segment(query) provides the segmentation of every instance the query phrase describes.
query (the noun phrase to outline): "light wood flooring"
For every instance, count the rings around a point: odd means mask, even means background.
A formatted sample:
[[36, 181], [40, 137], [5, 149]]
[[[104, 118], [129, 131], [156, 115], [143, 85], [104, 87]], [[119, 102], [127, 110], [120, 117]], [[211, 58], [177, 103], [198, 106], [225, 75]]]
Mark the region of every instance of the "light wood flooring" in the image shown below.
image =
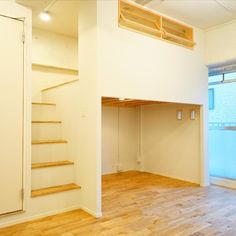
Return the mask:
[[213, 235], [236, 236], [236, 191], [215, 186], [211, 186], [206, 188], [201, 188], [196, 185], [168, 178], [146, 173], [134, 172], [128, 172], [119, 174], [109, 175], [103, 177], [103, 218], [96, 219], [81, 210], [77, 210], [14, 226], [3, 229], [0, 229], [0, 236], [50, 236], [71, 236], [75, 235], [84, 236], [95, 236], [105, 235], [109, 236], [124, 235], [142, 236], [146, 235], [161, 236], [185, 236], [189, 235], [194, 236]]

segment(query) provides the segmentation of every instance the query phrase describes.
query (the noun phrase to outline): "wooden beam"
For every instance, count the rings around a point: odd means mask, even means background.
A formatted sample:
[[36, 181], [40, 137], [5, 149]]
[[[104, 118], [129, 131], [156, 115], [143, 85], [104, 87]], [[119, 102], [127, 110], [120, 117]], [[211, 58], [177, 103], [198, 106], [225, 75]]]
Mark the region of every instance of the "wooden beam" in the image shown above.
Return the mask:
[[111, 106], [128, 107], [133, 107], [146, 105], [159, 104], [164, 102], [157, 101], [145, 100], [131, 99], [119, 100], [119, 98], [115, 98], [103, 97], [102, 100], [102, 104], [105, 106]]

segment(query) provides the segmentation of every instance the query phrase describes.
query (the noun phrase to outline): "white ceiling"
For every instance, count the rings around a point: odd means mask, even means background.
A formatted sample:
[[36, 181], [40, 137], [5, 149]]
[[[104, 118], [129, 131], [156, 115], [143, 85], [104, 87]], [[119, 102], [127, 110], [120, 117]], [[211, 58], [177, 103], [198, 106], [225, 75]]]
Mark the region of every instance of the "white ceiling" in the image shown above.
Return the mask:
[[228, 22], [236, 18], [236, 0], [132, 0], [143, 5], [151, 9], [156, 10], [161, 13], [192, 25], [203, 29], [207, 29], [220, 24]]
[[[53, 32], [66, 35], [73, 37], [77, 37], [78, 31], [78, 0], [15, 0], [19, 3], [32, 9], [33, 19], [33, 27]], [[52, 19], [48, 22], [44, 22], [40, 20], [39, 15], [42, 10], [47, 10], [51, 13]]]
[[[151, 9], [156, 10], [161, 13], [200, 28], [205, 29], [236, 19], [236, 0], [131, 0], [146, 6]], [[33, 15], [33, 27], [61, 34], [77, 37], [78, 31], [78, 4], [79, 0], [15, 0], [19, 3], [32, 9]], [[39, 18], [39, 13], [47, 8], [52, 16], [52, 20], [49, 22], [42, 22]], [[109, 0], [100, 0], [104, 2]]]

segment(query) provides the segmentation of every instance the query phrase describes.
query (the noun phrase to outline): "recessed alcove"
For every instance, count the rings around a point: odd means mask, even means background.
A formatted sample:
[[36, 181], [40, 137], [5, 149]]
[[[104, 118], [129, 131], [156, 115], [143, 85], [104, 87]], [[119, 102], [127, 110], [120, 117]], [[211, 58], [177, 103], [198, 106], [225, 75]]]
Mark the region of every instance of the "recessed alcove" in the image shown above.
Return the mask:
[[[196, 183], [200, 183], [200, 175], [199, 171], [200, 167], [200, 106], [196, 105], [175, 103], [146, 100], [126, 98], [102, 97], [102, 168], [103, 174], [120, 172], [130, 170], [141, 170], [162, 175], [190, 181]], [[179, 111], [181, 111], [181, 118], [176, 117]]]

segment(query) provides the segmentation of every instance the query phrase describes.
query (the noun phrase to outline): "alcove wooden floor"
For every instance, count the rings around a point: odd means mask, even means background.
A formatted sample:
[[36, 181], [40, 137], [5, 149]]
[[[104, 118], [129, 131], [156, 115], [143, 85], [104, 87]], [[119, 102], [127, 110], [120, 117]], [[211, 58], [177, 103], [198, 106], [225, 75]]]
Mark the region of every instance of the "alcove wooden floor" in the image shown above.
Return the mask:
[[81, 210], [77, 210], [10, 227], [0, 230], [0, 235], [9, 236], [39, 236], [43, 235], [48, 236], [72, 236], [76, 235], [95, 236], [105, 235], [109, 236], [124, 235], [128, 235], [139, 236], [143, 235], [164, 236], [185, 236], [189, 235], [194, 236], [213, 235], [236, 236], [236, 191], [215, 186], [211, 186], [206, 188], [201, 188], [196, 185], [168, 178], [146, 173], [132, 172], [128, 172], [120, 174], [108, 175], [103, 177], [103, 218], [96, 219]]

